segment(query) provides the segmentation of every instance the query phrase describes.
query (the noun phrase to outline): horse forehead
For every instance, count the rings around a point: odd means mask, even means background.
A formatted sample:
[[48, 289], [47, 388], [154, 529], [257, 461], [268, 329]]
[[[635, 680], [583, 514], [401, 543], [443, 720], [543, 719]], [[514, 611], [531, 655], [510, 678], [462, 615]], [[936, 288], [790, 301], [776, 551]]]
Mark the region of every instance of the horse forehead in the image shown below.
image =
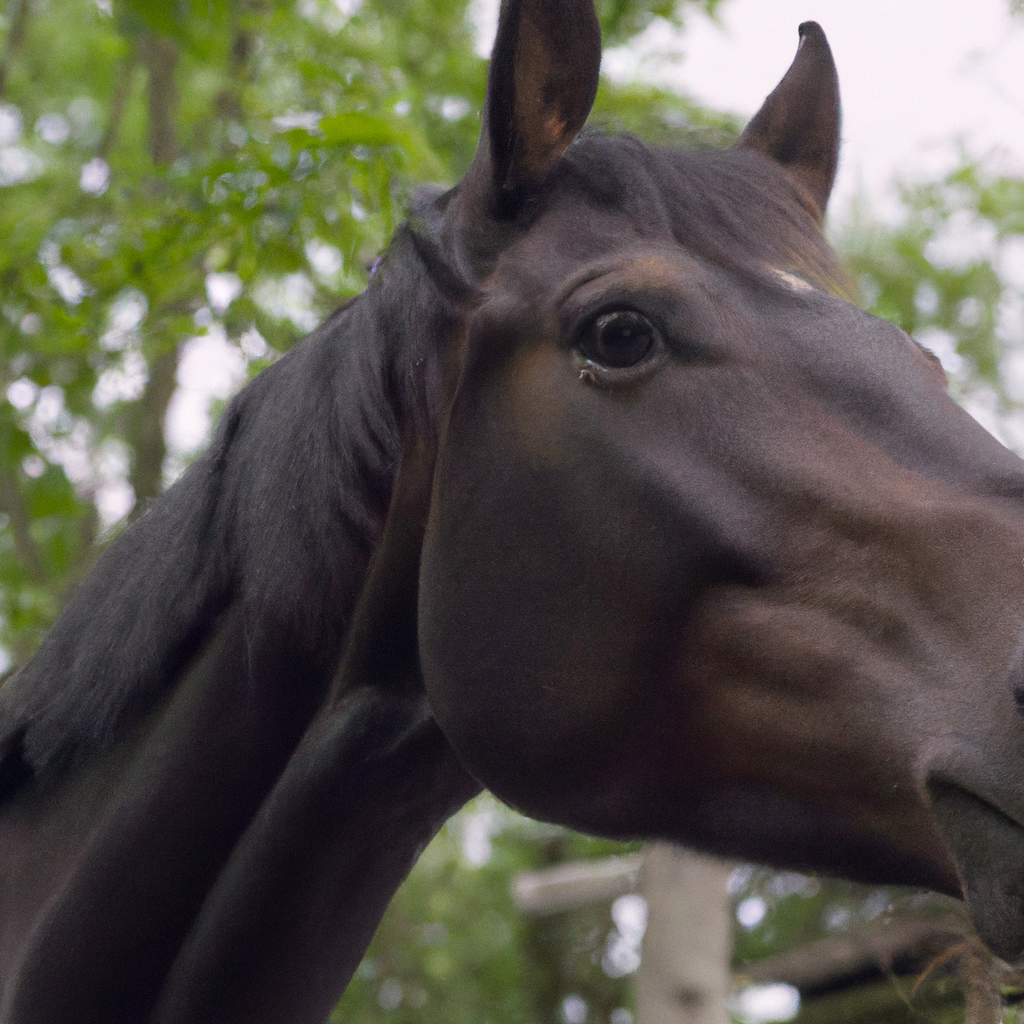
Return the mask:
[[540, 301], [546, 306], [557, 305], [574, 293], [588, 287], [614, 286], [632, 292], [674, 292], [691, 288], [698, 282], [709, 283], [714, 275], [712, 267], [671, 238], [641, 236], [621, 225], [613, 225], [609, 231], [591, 234], [585, 227], [565, 234], [540, 230], [530, 234], [500, 260], [489, 282], [488, 290], [492, 296], [517, 296], [532, 303]]
[[616, 276], [627, 285], [641, 288], [670, 289], [690, 280], [698, 270], [697, 262], [680, 248], [675, 259], [665, 254], [642, 254], [624, 257], [618, 267]]

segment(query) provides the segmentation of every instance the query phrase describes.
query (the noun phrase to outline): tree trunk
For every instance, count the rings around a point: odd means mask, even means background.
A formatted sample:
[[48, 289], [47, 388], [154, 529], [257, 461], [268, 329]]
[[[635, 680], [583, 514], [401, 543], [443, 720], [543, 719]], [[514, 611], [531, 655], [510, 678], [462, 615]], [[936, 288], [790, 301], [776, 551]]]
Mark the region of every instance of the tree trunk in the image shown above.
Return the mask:
[[30, 11], [30, 0], [10, 0], [7, 7], [7, 18], [9, 29], [3, 53], [0, 57], [0, 99], [5, 94], [11, 66], [24, 40], [27, 28]]
[[140, 37], [140, 53], [148, 73], [149, 140], [151, 161], [158, 166], [171, 163], [178, 154], [178, 147], [175, 121], [178, 102], [178, 95], [174, 80], [174, 73], [178, 59], [177, 48], [172, 40], [145, 31]]
[[166, 439], [164, 431], [164, 420], [177, 384], [178, 351], [173, 349], [152, 359], [150, 363], [150, 377], [140, 401], [134, 407], [130, 427], [129, 439], [133, 449], [133, 458], [129, 481], [135, 494], [136, 502], [132, 512], [133, 519], [142, 514], [149, 502], [161, 492], [163, 463], [166, 455]]
[[731, 865], [666, 844], [652, 844], [646, 847], [641, 889], [648, 905], [648, 920], [642, 947], [642, 960], [637, 979], [638, 999], [637, 1024], [729, 1024], [726, 1003], [730, 988], [730, 964], [732, 944], [732, 922], [727, 887]]

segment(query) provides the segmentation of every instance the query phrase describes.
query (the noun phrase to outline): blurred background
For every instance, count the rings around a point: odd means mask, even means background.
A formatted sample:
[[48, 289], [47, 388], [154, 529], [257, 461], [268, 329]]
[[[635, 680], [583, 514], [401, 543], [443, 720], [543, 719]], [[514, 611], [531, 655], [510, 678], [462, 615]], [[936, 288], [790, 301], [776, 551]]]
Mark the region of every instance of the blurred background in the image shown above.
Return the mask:
[[[497, 2], [458, 0], [2, 0], [0, 50], [0, 673], [24, 663], [97, 553], [201, 451], [224, 401], [344, 299], [360, 291], [418, 182], [456, 182], [474, 150]], [[391, 908], [333, 1020], [502, 1024], [696, 1024], [727, 1021], [877, 1022], [1016, 1021], [1021, 979], [983, 954], [954, 903], [913, 891], [875, 888], [599, 841], [523, 819], [485, 794], [450, 823], [428, 849]], [[1018, 0], [860, 0], [598, 0], [608, 51], [592, 123], [666, 145], [727, 146], [787, 68], [805, 18], [822, 22], [835, 50], [845, 97], [845, 151], [827, 230], [851, 268], [865, 307], [896, 322], [940, 355], [956, 398], [1006, 444], [1024, 452], [1024, 21]]]

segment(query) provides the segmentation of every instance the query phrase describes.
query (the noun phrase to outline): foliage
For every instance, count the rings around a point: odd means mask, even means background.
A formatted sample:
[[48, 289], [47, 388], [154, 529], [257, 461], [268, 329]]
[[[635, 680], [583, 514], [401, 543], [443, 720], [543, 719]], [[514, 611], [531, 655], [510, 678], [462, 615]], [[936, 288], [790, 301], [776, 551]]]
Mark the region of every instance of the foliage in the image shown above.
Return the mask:
[[[647, 27], [656, 18], [664, 18], [679, 27], [683, 26], [689, 5], [672, 0], [607, 0], [595, 0], [605, 46], [614, 46], [624, 43]], [[721, 0], [696, 0], [700, 7], [712, 15], [717, 9]]]
[[901, 188], [901, 219], [894, 226], [873, 220], [861, 209], [840, 234], [838, 242], [860, 287], [866, 307], [897, 324], [942, 358], [954, 396], [1009, 446], [1024, 450], [1024, 422], [1019, 405], [1024, 396], [1021, 377], [1024, 361], [1024, 180], [1001, 175], [963, 154], [956, 168], [940, 180]]

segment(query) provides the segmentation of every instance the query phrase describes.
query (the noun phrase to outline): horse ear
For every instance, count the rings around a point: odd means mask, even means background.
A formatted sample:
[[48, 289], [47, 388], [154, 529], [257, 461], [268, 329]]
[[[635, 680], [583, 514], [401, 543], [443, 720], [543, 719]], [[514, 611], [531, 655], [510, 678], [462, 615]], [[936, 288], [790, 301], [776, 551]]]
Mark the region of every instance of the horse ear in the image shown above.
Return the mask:
[[748, 125], [737, 143], [738, 147], [757, 150], [777, 161], [813, 197], [819, 217], [824, 214], [837, 169], [840, 135], [840, 104], [837, 74], [830, 47], [823, 31], [816, 22], [805, 22], [799, 26], [800, 41], [795, 59], [786, 74]]
[[541, 183], [584, 125], [596, 95], [601, 55], [601, 36], [593, 0], [502, 0], [496, 39], [491, 59], [482, 134], [467, 182], [473, 190], [485, 193], [491, 213], [504, 217], [513, 216], [523, 196]]

